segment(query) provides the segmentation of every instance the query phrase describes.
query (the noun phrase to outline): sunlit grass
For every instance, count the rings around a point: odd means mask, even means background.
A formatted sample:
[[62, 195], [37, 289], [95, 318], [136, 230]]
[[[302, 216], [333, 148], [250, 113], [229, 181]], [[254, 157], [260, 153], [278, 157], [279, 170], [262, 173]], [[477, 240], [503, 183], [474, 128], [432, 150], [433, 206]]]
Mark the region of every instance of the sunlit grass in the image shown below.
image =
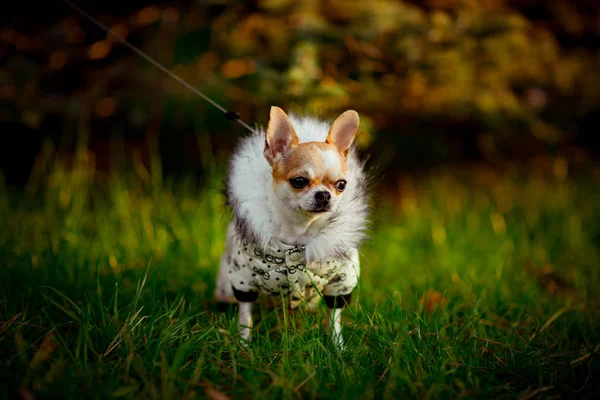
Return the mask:
[[324, 398], [475, 397], [480, 398], [549, 395], [592, 397], [599, 386], [592, 373], [599, 368], [598, 295], [599, 284], [600, 192], [591, 180], [574, 181], [523, 175], [438, 173], [402, 181], [397, 200], [381, 199], [375, 211], [372, 238], [363, 250], [363, 276], [354, 304], [344, 315], [348, 350], [341, 354], [332, 347], [322, 329], [325, 311], [287, 313], [258, 309], [254, 340], [247, 352], [237, 344], [235, 312], [218, 310], [212, 301], [213, 285], [229, 215], [219, 192], [221, 172], [201, 188], [191, 179], [171, 182], [137, 174], [104, 178], [97, 176], [89, 159], [82, 154], [71, 168], [58, 162], [36, 169], [25, 193], [10, 193], [3, 187], [0, 199], [0, 318], [1, 392], [9, 397], [50, 394], [59, 397], [179, 398], [228, 396], [267, 398], [293, 397]]

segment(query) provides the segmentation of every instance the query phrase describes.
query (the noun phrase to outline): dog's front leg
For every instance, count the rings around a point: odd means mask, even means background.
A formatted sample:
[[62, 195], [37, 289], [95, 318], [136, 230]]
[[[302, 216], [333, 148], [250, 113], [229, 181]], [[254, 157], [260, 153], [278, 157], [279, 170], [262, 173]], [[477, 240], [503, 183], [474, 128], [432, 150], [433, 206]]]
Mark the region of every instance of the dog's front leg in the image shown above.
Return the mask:
[[242, 344], [246, 345], [250, 342], [252, 325], [253, 325], [252, 314], [253, 302], [239, 302], [239, 315], [238, 324], [240, 335], [242, 339]]
[[324, 298], [326, 304], [328, 308], [327, 331], [331, 333], [334, 342], [342, 351], [345, 347], [344, 340], [342, 335], [341, 314], [342, 309], [351, 302], [351, 292], [350, 294], [337, 296], [329, 296], [325, 295]]
[[344, 342], [342, 334], [341, 321], [341, 308], [328, 308], [327, 331], [331, 333], [333, 342], [341, 349], [344, 349]]
[[251, 336], [251, 331], [253, 323], [252, 316], [252, 310], [254, 302], [258, 299], [258, 292], [245, 292], [238, 290], [233, 287], [233, 292], [235, 297], [239, 303], [238, 324], [240, 335], [242, 339], [242, 343], [245, 347], [250, 342]]

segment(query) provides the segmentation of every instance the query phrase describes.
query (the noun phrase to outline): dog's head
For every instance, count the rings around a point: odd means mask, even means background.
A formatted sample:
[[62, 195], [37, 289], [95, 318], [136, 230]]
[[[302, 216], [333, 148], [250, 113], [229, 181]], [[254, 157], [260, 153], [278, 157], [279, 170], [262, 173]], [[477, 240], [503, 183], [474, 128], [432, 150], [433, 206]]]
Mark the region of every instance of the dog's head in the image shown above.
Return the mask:
[[274, 192], [284, 206], [298, 213], [315, 216], [335, 211], [346, 187], [347, 181], [347, 156], [352, 142], [358, 130], [359, 124], [359, 117], [356, 111], [350, 110], [343, 113], [334, 121], [324, 142], [311, 142], [299, 143], [295, 130], [289, 118], [281, 108], [272, 107], [270, 111], [270, 120], [267, 128], [264, 155], [272, 168]]

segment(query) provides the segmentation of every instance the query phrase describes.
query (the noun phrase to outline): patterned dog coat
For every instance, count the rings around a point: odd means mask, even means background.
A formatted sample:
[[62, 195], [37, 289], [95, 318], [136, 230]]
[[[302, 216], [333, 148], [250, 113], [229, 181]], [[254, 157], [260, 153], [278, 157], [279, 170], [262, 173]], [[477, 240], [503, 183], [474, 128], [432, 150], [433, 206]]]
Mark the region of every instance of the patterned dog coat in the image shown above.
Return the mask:
[[350, 294], [357, 285], [360, 272], [358, 251], [354, 250], [346, 260], [333, 259], [317, 262], [312, 262], [307, 265], [304, 246], [293, 246], [282, 243], [262, 249], [255, 244], [240, 240], [237, 235], [233, 235], [228, 250], [227, 261], [229, 281], [236, 290], [244, 292], [257, 292], [278, 297], [282, 293], [290, 296], [290, 307], [295, 308], [303, 301], [310, 303], [319, 299], [319, 292], [324, 296], [337, 296]]

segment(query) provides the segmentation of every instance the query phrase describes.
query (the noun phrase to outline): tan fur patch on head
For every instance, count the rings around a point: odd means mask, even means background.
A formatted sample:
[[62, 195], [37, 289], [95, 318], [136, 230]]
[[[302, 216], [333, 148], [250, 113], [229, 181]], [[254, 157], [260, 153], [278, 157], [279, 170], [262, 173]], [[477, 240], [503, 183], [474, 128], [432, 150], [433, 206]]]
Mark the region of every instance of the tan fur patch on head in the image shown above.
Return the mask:
[[282, 183], [299, 176], [309, 179], [310, 183], [307, 188], [313, 187], [322, 184], [333, 189], [333, 184], [344, 177], [347, 170], [346, 159], [337, 149], [334, 145], [327, 143], [315, 142], [299, 143], [291, 149], [280, 162], [273, 166], [273, 175], [274, 183]]

